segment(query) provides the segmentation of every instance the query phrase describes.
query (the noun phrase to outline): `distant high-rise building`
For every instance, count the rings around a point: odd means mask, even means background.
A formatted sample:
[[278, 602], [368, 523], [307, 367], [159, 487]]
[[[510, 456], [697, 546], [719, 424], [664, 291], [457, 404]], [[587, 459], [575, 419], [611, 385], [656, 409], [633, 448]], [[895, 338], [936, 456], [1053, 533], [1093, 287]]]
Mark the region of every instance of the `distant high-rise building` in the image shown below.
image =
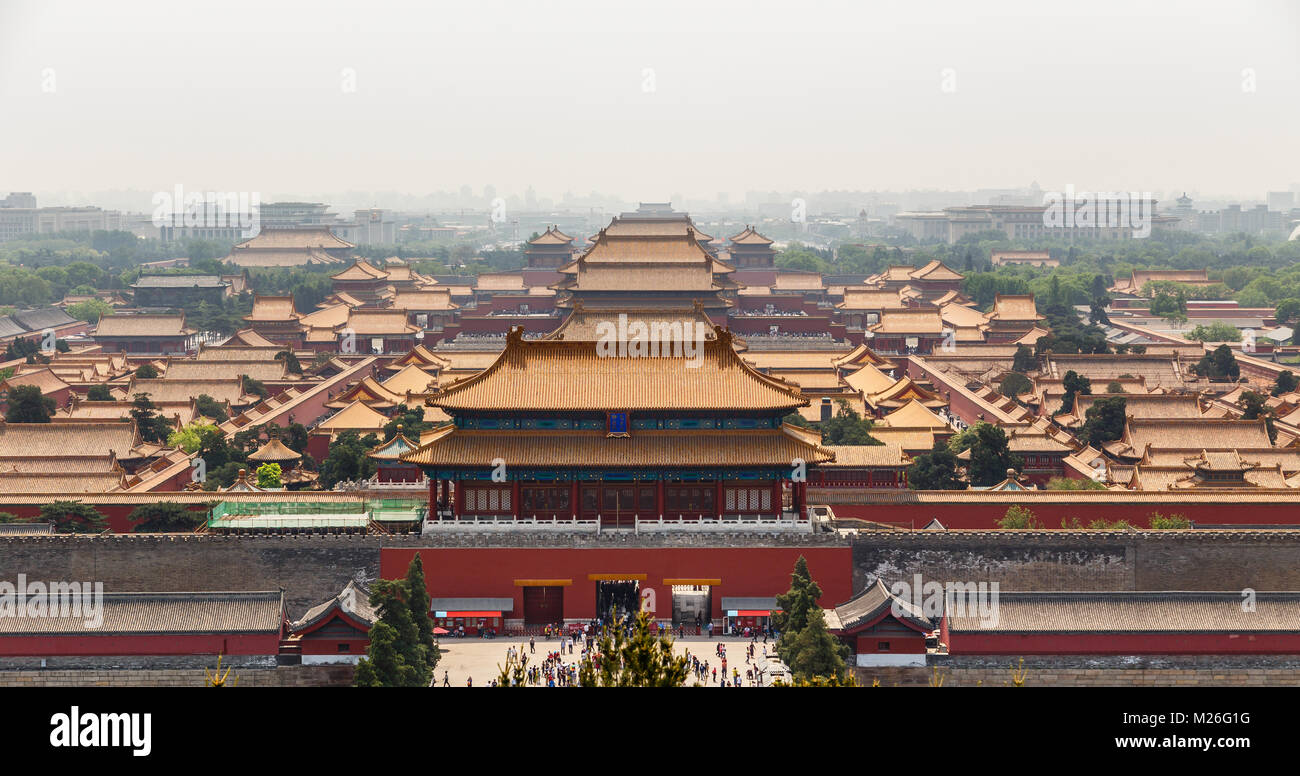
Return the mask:
[[1290, 191], [1267, 192], [1267, 207], [1269, 211], [1276, 211], [1289, 212], [1295, 205], [1295, 193]]

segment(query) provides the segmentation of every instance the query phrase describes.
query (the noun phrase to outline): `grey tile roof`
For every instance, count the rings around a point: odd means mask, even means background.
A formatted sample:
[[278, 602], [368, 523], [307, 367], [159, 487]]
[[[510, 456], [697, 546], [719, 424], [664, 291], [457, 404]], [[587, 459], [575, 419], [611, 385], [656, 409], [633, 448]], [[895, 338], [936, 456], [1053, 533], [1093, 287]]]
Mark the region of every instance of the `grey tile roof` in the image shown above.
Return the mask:
[[11, 317], [29, 331], [39, 331], [45, 328], [52, 328], [69, 324], [77, 321], [60, 308], [45, 308], [33, 310], [20, 311], [13, 313]]
[[333, 610], [340, 609], [371, 627], [379, 616], [369, 602], [370, 592], [351, 579], [341, 592], [332, 598], [311, 608], [298, 620], [292, 623], [291, 628], [295, 631], [303, 630], [326, 618]]
[[1244, 598], [1240, 592], [1163, 591], [1157, 592], [1115, 591], [1111, 592], [1000, 592], [997, 598], [996, 621], [983, 628], [979, 610], [967, 605], [963, 614], [956, 606], [958, 594], [950, 593], [945, 604], [950, 633], [1113, 633], [1300, 632], [1300, 592], [1256, 592], [1253, 610], [1243, 608]]
[[897, 619], [928, 632], [935, 629], [935, 625], [927, 618], [911, 603], [893, 594], [879, 577], [875, 582], [849, 601], [836, 607], [834, 611], [842, 629], [847, 630], [870, 622], [886, 611], [892, 611]]
[[775, 611], [779, 610], [775, 597], [721, 597], [722, 610], [762, 610]]
[[21, 325], [10, 316], [2, 316], [0, 319], [0, 337], [9, 337], [23, 334], [27, 332]]
[[132, 288], [217, 288], [229, 285], [229, 281], [223, 280], [220, 276], [212, 275], [146, 275], [139, 278], [136, 283], [132, 284]]
[[[86, 609], [75, 614], [73, 609], [62, 610], [55, 616], [0, 616], [0, 636], [36, 635], [77, 635], [81, 636], [135, 634], [277, 633], [283, 620], [283, 597], [281, 591], [270, 592], [163, 592], [103, 593], [102, 623], [97, 628], [88, 626]], [[27, 579], [28, 588], [39, 579]]]

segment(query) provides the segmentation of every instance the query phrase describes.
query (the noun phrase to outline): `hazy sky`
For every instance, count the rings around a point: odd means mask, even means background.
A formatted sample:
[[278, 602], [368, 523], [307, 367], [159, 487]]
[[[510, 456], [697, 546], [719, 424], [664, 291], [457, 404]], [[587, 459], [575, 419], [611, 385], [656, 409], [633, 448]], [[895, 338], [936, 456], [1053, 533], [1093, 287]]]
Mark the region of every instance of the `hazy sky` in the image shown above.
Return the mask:
[[1255, 198], [1300, 180], [1300, 2], [797, 2], [428, 2], [242, 2], [0, 0], [0, 190], [194, 189], [275, 192], [390, 190], [414, 193], [490, 184], [509, 194], [533, 185], [541, 195], [598, 190], [643, 200], [763, 190], [974, 188], [1040, 185], [1097, 190], [1195, 190]]

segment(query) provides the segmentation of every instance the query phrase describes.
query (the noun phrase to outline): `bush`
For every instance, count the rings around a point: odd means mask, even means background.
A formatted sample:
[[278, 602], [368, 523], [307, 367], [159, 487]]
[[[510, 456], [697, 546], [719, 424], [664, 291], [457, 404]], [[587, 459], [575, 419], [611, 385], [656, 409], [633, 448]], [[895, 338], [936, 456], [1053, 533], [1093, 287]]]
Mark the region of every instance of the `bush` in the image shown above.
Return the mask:
[[1022, 506], [1016, 505], [1008, 508], [1003, 518], [997, 520], [997, 526], [1002, 529], [1035, 529], [1042, 528], [1042, 524], [1037, 518], [1034, 512]]
[[1190, 522], [1185, 516], [1177, 514], [1172, 514], [1166, 517], [1157, 512], [1153, 512], [1150, 516], [1150, 527], [1155, 530], [1188, 529], [1192, 527]]

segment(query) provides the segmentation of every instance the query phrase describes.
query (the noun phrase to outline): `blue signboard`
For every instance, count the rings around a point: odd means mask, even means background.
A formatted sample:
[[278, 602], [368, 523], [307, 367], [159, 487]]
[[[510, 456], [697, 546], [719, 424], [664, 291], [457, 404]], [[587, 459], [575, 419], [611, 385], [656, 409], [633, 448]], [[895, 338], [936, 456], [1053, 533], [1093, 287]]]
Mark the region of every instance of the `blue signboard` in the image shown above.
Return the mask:
[[629, 426], [628, 421], [628, 413], [624, 412], [609, 412], [607, 415], [607, 432], [612, 435], [627, 435]]

